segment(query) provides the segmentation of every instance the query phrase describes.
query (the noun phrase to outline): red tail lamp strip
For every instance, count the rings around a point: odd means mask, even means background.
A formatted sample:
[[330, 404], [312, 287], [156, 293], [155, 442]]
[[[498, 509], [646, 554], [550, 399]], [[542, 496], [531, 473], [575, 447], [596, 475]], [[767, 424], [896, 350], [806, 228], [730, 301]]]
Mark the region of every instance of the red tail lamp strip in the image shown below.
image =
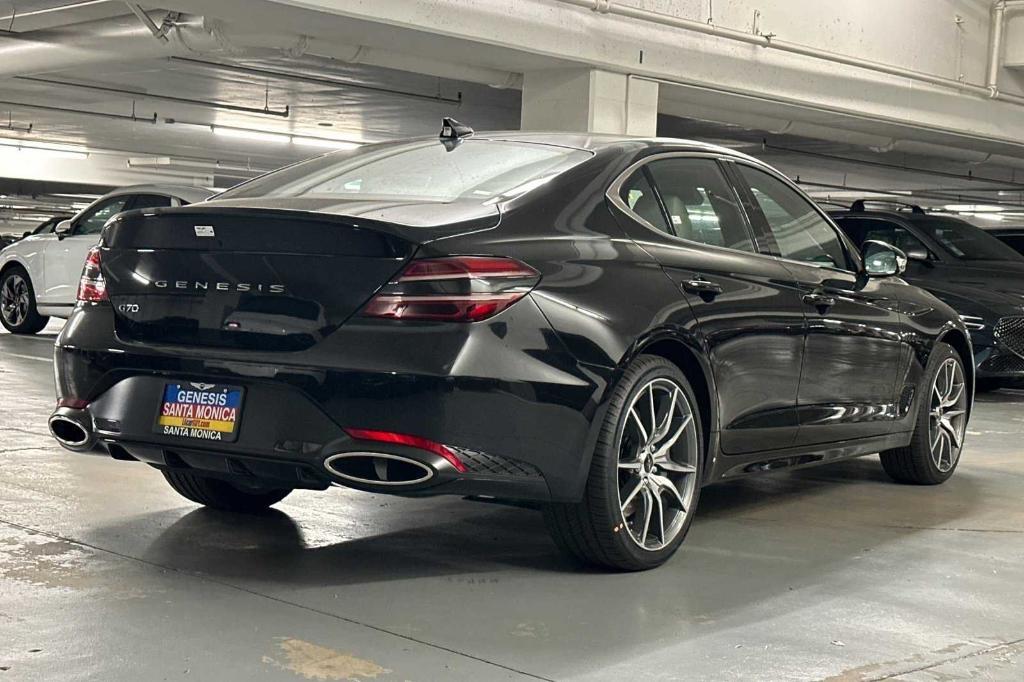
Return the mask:
[[447, 461], [460, 473], [465, 473], [467, 469], [464, 463], [448, 448], [444, 445], [422, 437], [385, 431], [350, 428], [345, 428], [346, 434], [355, 439], [402, 445], [412, 447], [430, 452], [443, 458]]

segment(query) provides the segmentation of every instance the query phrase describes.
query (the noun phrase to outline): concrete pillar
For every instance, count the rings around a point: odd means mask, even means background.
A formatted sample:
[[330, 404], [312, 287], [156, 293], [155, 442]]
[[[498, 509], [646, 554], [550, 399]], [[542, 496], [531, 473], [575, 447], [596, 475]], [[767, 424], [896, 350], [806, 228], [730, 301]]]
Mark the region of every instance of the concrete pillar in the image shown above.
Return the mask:
[[656, 136], [658, 101], [658, 83], [629, 77], [624, 74], [586, 68], [568, 68], [535, 71], [524, 73], [521, 126], [523, 130], [548, 130], [624, 134], [646, 136]]

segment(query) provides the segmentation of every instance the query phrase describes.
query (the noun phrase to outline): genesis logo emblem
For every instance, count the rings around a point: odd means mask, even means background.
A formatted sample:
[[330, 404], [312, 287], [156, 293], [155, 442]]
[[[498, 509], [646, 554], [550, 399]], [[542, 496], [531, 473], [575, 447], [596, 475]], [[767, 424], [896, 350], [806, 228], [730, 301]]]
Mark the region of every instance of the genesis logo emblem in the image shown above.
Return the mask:
[[198, 237], [215, 237], [215, 228], [211, 225], [195, 225], [194, 228], [195, 235]]
[[215, 386], [215, 384], [207, 383], [202, 383], [190, 382], [191, 386], [201, 391], [209, 390]]
[[203, 291], [272, 294], [284, 294], [286, 287], [282, 284], [238, 282], [234, 283], [226, 282], [193, 281], [183, 280], [155, 280], [149, 284], [160, 289], [169, 289]]

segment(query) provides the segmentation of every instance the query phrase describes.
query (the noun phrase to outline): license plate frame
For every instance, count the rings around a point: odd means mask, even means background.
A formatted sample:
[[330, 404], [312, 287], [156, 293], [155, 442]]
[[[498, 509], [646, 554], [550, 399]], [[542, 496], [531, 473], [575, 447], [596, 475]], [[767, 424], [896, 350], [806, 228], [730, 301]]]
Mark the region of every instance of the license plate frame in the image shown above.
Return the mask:
[[231, 443], [237, 440], [240, 430], [242, 410], [245, 400], [245, 390], [243, 386], [183, 381], [165, 381], [159, 397], [153, 429], [156, 434], [192, 442]]

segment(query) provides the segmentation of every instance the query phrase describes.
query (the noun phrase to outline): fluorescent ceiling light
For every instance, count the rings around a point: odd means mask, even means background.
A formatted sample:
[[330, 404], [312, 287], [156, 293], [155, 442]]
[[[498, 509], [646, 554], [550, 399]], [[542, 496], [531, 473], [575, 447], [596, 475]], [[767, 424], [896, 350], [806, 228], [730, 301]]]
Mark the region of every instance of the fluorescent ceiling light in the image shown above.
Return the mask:
[[969, 215], [976, 218], [986, 220], [999, 222], [1004, 220], [1004, 216], [1002, 214], [989, 212], [984, 212], [980, 213], [962, 214], [965, 215]]
[[310, 137], [294, 136], [291, 141], [296, 145], [312, 147], [316, 147], [338, 149], [354, 149], [360, 147], [360, 143], [349, 141]]
[[276, 143], [287, 143], [291, 140], [290, 136], [282, 134], [250, 130], [231, 128], [227, 128], [215, 126], [212, 131], [217, 135], [234, 138]]
[[5, 22], [22, 18], [69, 10], [106, 3], [110, 0], [86, 0], [37, 10], [21, 12], [0, 17], [0, 21]]
[[44, 156], [54, 158], [63, 158], [84, 159], [88, 158], [89, 154], [71, 147], [56, 145], [43, 145], [38, 143], [24, 142], [17, 140], [0, 140], [0, 151], [11, 151], [19, 153], [27, 153], [38, 156]]
[[953, 204], [943, 206], [944, 210], [963, 213], [997, 213], [1003, 211], [1003, 207], [995, 205], [973, 204]]

